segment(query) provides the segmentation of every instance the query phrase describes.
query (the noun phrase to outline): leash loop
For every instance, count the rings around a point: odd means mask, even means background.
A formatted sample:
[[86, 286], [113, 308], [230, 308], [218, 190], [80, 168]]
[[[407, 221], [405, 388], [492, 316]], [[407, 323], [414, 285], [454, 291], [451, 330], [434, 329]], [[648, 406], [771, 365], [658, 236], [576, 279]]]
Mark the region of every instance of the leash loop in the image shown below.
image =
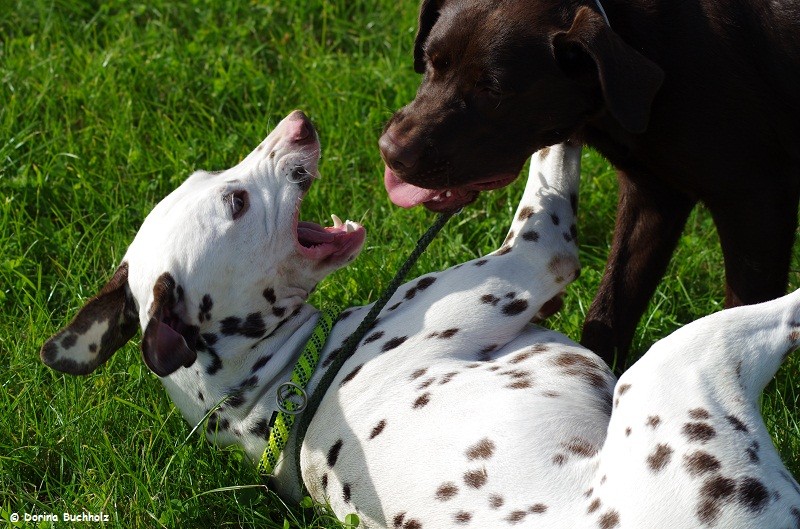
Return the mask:
[[[277, 405], [280, 411], [292, 415], [297, 415], [301, 413], [306, 409], [308, 401], [308, 396], [305, 390], [297, 384], [291, 381], [287, 381], [278, 386], [277, 391]], [[298, 399], [292, 397], [300, 397]]]

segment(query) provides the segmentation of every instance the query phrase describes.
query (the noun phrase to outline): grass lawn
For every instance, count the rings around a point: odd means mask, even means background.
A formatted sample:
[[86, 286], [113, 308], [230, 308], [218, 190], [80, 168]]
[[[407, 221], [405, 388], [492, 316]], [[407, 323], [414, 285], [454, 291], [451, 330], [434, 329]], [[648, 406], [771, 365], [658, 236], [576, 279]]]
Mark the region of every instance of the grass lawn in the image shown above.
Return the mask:
[[[258, 476], [239, 451], [214, 449], [177, 414], [157, 379], [141, 363], [137, 337], [94, 374], [79, 378], [58, 374], [39, 363], [38, 350], [111, 275], [147, 211], [196, 168], [221, 169], [237, 163], [293, 108], [305, 109], [320, 129], [323, 146], [322, 175], [304, 203], [302, 218], [324, 222], [331, 212], [364, 223], [369, 240], [360, 258], [346, 270], [333, 274], [314, 296], [346, 305], [373, 301], [433, 217], [423, 210], [405, 211], [391, 205], [384, 192], [377, 138], [391, 112], [412, 98], [419, 79], [412, 69], [411, 51], [416, 27], [416, 2], [304, 0], [293, 2], [270, 0], [205, 2], [35, 0], [3, 3], [0, 16], [0, 411], [0, 526], [13, 514], [107, 513], [109, 527], [202, 527], [339, 528], [325, 513], [286, 507], [260, 486]], [[682, 324], [721, 308], [723, 277], [721, 255], [710, 218], [701, 208], [692, 216], [677, 254], [635, 337], [638, 353]], [[583, 274], [570, 291], [566, 306], [549, 324], [576, 339], [603, 269], [613, 225], [616, 185], [612, 170], [601, 157], [585, 153], [580, 216]], [[447, 266], [493, 251], [501, 242], [523, 186], [521, 181], [510, 188], [488, 194], [453, 220], [417, 265], [417, 274]], [[800, 477], [800, 352], [788, 361], [762, 399], [766, 422], [789, 470]], [[800, 287], [797, 254], [791, 276], [792, 288]]]

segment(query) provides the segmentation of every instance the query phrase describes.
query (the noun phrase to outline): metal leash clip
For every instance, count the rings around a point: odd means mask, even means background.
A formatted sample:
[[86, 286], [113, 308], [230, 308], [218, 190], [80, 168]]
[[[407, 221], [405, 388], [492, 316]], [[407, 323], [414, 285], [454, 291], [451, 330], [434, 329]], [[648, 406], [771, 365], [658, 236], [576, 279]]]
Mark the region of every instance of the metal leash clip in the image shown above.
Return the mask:
[[[292, 415], [298, 415], [304, 411], [308, 402], [308, 396], [305, 390], [294, 382], [288, 381], [279, 385], [277, 389], [277, 405], [280, 411]], [[286, 405], [291, 404], [291, 408]]]

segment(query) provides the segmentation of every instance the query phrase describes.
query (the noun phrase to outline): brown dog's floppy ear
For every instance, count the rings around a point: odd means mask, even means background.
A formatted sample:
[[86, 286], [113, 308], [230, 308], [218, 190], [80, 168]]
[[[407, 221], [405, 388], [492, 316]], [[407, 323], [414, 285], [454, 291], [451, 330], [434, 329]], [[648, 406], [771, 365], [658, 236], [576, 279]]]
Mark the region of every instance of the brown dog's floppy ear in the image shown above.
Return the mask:
[[199, 334], [198, 327], [186, 324], [175, 311], [177, 302], [175, 281], [169, 273], [164, 273], [159, 277], [154, 286], [154, 300], [151, 310], [151, 316], [145, 329], [141, 345], [143, 359], [150, 370], [160, 377], [170, 375], [180, 367], [190, 367], [195, 361], [197, 356], [195, 349]]
[[56, 370], [75, 375], [84, 375], [93, 371], [119, 349], [135, 334], [138, 327], [137, 310], [128, 287], [128, 264], [123, 262], [110, 280], [97, 295], [89, 300], [74, 318], [70, 324], [53, 336], [45, 343], [40, 352], [40, 357], [45, 364]]
[[430, 32], [439, 16], [441, 4], [441, 0], [422, 0], [419, 17], [418, 30], [415, 40], [414, 55], [414, 70], [418, 73], [424, 73], [425, 68], [424, 59], [424, 45]]
[[625, 129], [633, 133], [641, 133], [645, 131], [649, 120], [651, 104], [664, 79], [664, 73], [661, 68], [624, 42], [608, 25], [601, 15], [584, 6], [578, 9], [569, 31], [556, 34], [553, 39], [553, 48], [557, 60], [564, 54], [569, 55], [569, 50], [577, 48], [588, 55], [594, 63], [602, 92], [609, 110]]

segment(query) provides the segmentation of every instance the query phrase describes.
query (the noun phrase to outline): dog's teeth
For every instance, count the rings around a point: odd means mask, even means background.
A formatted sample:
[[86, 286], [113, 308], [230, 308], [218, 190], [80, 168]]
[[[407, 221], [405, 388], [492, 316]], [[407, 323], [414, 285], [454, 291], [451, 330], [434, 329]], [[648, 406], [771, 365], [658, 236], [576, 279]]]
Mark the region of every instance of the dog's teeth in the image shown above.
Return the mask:
[[445, 197], [449, 197], [448, 198], [452, 196], [452, 192], [448, 190], [448, 191], [445, 192]]
[[356, 224], [353, 222], [347, 219], [346, 224], [346, 232], [349, 233], [354, 232], [356, 229]]
[[333, 226], [334, 228], [338, 228], [342, 226], [343, 224], [342, 220], [336, 215], [335, 214], [331, 214], [331, 218], [332, 218], [334, 224]]

